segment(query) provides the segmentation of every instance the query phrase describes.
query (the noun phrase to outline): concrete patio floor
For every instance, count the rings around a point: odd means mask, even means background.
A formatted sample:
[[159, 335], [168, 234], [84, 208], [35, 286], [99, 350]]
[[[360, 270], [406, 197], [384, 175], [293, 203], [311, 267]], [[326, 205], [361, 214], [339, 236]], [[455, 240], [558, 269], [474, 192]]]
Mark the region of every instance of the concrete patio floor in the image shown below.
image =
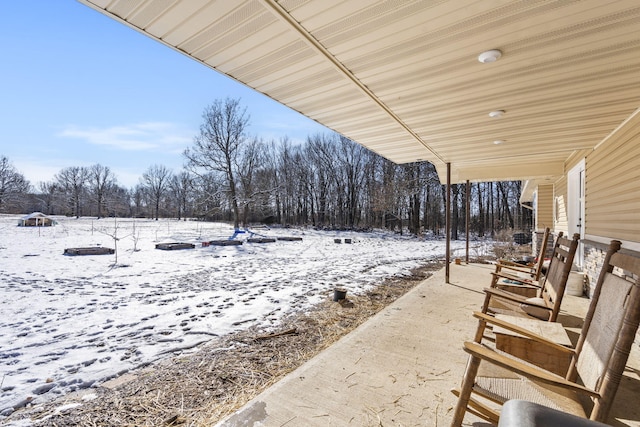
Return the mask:
[[[451, 265], [450, 284], [445, 284], [443, 269], [418, 285], [404, 296], [336, 343], [259, 395], [235, 414], [217, 425], [222, 427], [259, 426], [449, 426], [456, 399], [449, 391], [461, 381], [468, 355], [462, 350], [462, 341], [472, 339], [477, 323], [471, 315], [472, 311], [478, 310], [483, 300], [482, 288], [488, 286], [492, 265]], [[614, 426], [640, 426], [640, 349], [635, 345], [608, 423]], [[574, 342], [589, 304], [589, 299], [566, 295], [560, 320], [567, 327]], [[480, 420], [468, 414], [464, 425], [472, 425]]]

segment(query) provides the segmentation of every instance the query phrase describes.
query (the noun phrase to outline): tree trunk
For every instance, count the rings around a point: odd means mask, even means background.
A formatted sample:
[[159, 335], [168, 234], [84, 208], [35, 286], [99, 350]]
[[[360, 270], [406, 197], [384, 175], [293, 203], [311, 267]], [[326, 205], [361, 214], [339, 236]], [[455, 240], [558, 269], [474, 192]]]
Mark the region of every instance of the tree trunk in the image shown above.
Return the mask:
[[513, 217], [509, 206], [507, 194], [504, 188], [504, 186], [502, 182], [498, 182], [497, 185], [498, 185], [498, 189], [501, 194], [504, 211], [506, 215], [509, 226], [510, 229], [514, 229], [515, 226]]
[[240, 222], [240, 216], [239, 203], [238, 205], [236, 186], [231, 164], [231, 159], [227, 155], [227, 176], [229, 184], [229, 193], [232, 210], [233, 215], [234, 229], [238, 229]]
[[485, 233], [485, 216], [483, 200], [483, 190], [480, 183], [477, 184], [478, 202], [478, 222], [477, 220], [478, 228], [478, 233], [479, 237], [484, 237]]
[[489, 181], [489, 194], [488, 198], [489, 208], [489, 223], [491, 231], [491, 237], [494, 238], [495, 236], [495, 208], [494, 210], [495, 202], [495, 198], [493, 188], [493, 183]]
[[458, 184], [451, 184], [452, 194], [452, 199], [451, 203], [452, 211], [452, 222], [451, 231], [452, 235], [451, 240], [458, 240], [459, 216], [459, 209], [458, 198], [460, 189]]

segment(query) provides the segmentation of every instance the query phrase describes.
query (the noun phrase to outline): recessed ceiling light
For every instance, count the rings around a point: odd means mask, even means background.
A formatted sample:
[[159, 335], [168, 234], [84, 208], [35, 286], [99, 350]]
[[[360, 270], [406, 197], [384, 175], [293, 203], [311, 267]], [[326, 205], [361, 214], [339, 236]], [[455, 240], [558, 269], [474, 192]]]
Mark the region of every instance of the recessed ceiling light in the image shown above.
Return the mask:
[[496, 61], [502, 56], [502, 52], [500, 50], [494, 49], [495, 50], [491, 50], [481, 53], [478, 57], [478, 61], [482, 63], [491, 63]]
[[492, 142], [496, 145], [500, 145], [504, 143], [506, 141], [502, 140], [495, 140]]
[[489, 116], [492, 118], [499, 118], [503, 116], [505, 112], [505, 110], [494, 110], [489, 113]]

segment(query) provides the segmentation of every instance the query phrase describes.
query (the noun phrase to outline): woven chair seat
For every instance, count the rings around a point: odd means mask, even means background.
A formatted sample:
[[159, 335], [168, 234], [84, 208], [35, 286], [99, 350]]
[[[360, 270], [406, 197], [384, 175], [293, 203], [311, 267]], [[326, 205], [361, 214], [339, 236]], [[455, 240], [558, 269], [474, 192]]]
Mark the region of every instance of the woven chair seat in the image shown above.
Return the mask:
[[580, 402], [579, 397], [576, 393], [544, 384], [528, 380], [518, 375], [489, 364], [483, 364], [480, 369], [490, 366], [493, 369], [505, 372], [494, 376], [484, 376], [487, 372], [480, 372], [476, 377], [476, 381], [473, 387], [473, 392], [478, 395], [495, 402], [502, 404], [511, 399], [518, 399], [533, 402], [554, 409], [559, 410], [583, 417], [587, 417], [584, 409]]
[[[473, 387], [474, 393], [492, 401], [502, 403], [512, 399], [527, 400], [554, 409], [568, 411], [575, 415], [585, 417], [585, 411], [580, 402], [578, 394], [568, 390], [529, 380], [510, 370], [488, 363], [484, 363], [479, 366]], [[535, 365], [525, 360], [519, 359], [506, 352], [493, 348], [491, 349], [497, 353], [535, 368]]]

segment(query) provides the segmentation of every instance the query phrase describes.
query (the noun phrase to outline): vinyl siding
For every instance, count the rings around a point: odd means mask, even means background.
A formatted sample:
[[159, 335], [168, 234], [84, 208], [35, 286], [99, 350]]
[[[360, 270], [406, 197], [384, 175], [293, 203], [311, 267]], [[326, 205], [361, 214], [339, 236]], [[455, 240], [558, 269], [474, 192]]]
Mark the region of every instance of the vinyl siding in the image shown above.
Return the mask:
[[591, 150], [580, 150], [574, 152], [569, 156], [565, 162], [564, 168], [565, 174], [573, 168], [589, 154], [593, 151]]
[[546, 227], [553, 228], [553, 185], [539, 185], [537, 189], [537, 202], [536, 223], [535, 228], [539, 231], [544, 230]]
[[554, 183], [552, 212], [553, 214], [553, 230], [555, 234], [559, 233], [561, 231], [566, 235], [568, 235], [568, 204], [567, 200], [568, 194], [567, 173], [587, 156], [593, 150], [580, 150], [572, 153], [565, 162], [564, 167], [564, 175]]
[[585, 209], [586, 223], [586, 234], [611, 239], [616, 239], [632, 242], [640, 242], [640, 114], [637, 114], [586, 157]]
[[567, 177], [566, 174], [556, 182], [554, 186], [554, 203], [553, 207], [554, 215], [554, 225], [553, 230], [556, 235], [561, 231], [566, 235], [568, 231], [567, 204]]

